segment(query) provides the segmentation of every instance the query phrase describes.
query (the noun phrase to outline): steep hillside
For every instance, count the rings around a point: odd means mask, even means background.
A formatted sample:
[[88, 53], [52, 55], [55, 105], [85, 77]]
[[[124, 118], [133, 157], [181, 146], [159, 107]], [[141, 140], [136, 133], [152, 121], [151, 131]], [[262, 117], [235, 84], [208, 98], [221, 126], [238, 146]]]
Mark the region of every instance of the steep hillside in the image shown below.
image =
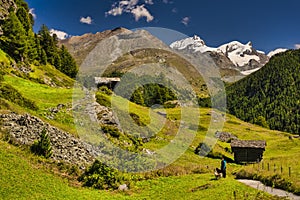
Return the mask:
[[120, 33], [128, 32], [130, 31], [124, 28], [117, 28], [113, 30], [108, 30], [103, 32], [99, 32], [95, 34], [89, 33], [85, 34], [81, 36], [74, 36], [65, 40], [59, 41], [60, 45], [64, 45], [69, 51], [75, 59], [78, 65], [80, 66], [86, 57], [96, 46], [96, 45], [104, 39]]
[[[182, 57], [177, 54], [170, 51], [165, 50], [161, 49], [139, 49], [141, 50], [132, 51], [122, 56], [116, 60], [105, 70], [104, 75], [109, 75], [114, 73], [118, 74], [122, 74], [134, 69], [138, 74], [143, 75], [150, 75], [159, 76], [163, 72], [167, 74], [167, 79], [171, 81], [176, 82], [178, 87], [184, 86], [185, 82], [180, 82], [180, 76], [178, 79], [178, 72], [180, 72], [193, 88], [197, 94], [207, 96], [208, 94], [207, 87], [201, 75], [194, 66]], [[146, 67], [140, 67], [140, 66], [144, 65]], [[139, 66], [141, 69], [139, 70]]]
[[300, 100], [300, 50], [291, 50], [274, 56], [273, 56], [268, 64], [260, 70], [254, 73], [248, 77], [228, 87], [228, 106], [229, 112], [246, 121], [269, 127], [276, 130], [280, 130], [296, 134], [300, 134]]

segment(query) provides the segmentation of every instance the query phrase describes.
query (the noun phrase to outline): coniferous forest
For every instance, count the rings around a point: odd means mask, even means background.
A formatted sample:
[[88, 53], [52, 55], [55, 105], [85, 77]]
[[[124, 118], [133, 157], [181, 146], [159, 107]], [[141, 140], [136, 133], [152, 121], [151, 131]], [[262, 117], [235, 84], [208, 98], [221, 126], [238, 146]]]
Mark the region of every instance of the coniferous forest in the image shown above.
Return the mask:
[[75, 77], [78, 71], [78, 68], [75, 61], [64, 46], [59, 47], [57, 35], [54, 34], [52, 35], [46, 25], [42, 26], [37, 34], [33, 32], [34, 19], [31, 13], [30, 15], [28, 4], [22, 0], [16, 0], [16, 7], [12, 7], [10, 8], [8, 17], [0, 22], [3, 34], [1, 35], [0, 40], [1, 49], [5, 52], [18, 63], [22, 65], [34, 64], [37, 65], [43, 65], [50, 64], [54, 66], [60, 71], [69, 76], [73, 78]]
[[227, 104], [229, 112], [239, 118], [248, 122], [257, 124], [271, 129], [284, 131], [296, 134], [300, 134], [300, 92], [300, 50], [292, 50], [278, 54], [271, 58], [270, 62], [260, 70], [246, 78], [227, 87]]

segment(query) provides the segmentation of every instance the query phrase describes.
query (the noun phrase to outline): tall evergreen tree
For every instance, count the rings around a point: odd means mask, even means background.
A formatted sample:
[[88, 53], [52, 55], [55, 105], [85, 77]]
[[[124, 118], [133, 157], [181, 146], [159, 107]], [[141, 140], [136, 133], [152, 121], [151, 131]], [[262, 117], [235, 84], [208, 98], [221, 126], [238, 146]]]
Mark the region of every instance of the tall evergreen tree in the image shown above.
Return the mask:
[[64, 73], [72, 78], [75, 78], [78, 72], [78, 67], [74, 59], [68, 51], [65, 46], [62, 46], [60, 52], [61, 63], [61, 67], [60, 71]]
[[40, 44], [43, 49], [44, 49], [47, 56], [47, 62], [48, 62], [53, 65], [55, 64], [55, 59], [54, 59], [57, 55], [55, 54], [58, 54], [58, 50], [54, 40], [50, 33], [50, 32], [47, 26], [43, 24], [39, 32], [38, 33], [40, 40]]
[[22, 24], [16, 15], [14, 11], [11, 11], [7, 20], [5, 20], [2, 26], [3, 31], [3, 35], [1, 38], [1, 45], [4, 51], [6, 52], [12, 57], [18, 61], [24, 62], [27, 57], [28, 49], [27, 35], [25, 30]]

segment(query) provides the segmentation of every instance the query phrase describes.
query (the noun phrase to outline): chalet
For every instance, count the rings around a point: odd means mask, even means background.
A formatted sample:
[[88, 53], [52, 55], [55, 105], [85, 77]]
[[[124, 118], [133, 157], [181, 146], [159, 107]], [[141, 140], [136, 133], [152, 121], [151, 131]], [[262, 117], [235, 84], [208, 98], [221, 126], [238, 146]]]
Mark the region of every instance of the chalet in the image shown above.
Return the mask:
[[120, 78], [116, 78], [100, 77], [95, 77], [95, 84], [96, 84], [98, 88], [102, 86], [106, 86], [110, 89], [113, 89], [116, 85], [116, 84], [120, 82]]
[[266, 141], [256, 140], [258, 141], [252, 140], [234, 140], [232, 141], [231, 142], [231, 147], [232, 151], [234, 154], [234, 159], [236, 163], [252, 163], [259, 162], [262, 160], [266, 145]]

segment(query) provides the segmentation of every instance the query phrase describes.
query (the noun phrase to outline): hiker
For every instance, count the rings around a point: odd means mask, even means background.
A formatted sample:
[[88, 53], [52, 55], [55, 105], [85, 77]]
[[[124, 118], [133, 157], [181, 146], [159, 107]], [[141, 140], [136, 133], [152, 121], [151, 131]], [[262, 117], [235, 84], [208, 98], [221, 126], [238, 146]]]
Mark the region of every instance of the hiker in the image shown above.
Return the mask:
[[226, 161], [223, 155], [221, 163], [221, 171], [224, 178], [226, 178]]

